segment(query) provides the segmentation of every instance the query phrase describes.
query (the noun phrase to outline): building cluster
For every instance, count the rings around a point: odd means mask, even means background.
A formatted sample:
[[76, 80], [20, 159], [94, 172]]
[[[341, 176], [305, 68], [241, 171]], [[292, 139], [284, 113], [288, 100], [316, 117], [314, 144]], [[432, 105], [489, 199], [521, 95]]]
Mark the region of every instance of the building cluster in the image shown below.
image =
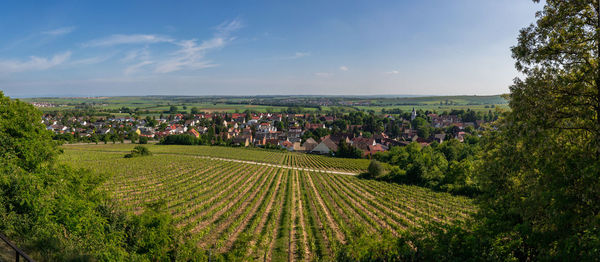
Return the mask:
[[[435, 141], [440, 143], [449, 138], [456, 138], [462, 141], [467, 133], [468, 127], [479, 128], [483, 122], [462, 122], [457, 115], [441, 115], [431, 114], [427, 115], [432, 127], [442, 130], [449, 127], [457, 129], [454, 134], [439, 133], [426, 137], [418, 137], [419, 131], [411, 127], [411, 122], [416, 116], [414, 110], [410, 119], [395, 120], [390, 114], [383, 117], [391, 119], [400, 126], [401, 133], [395, 137], [391, 137], [390, 132], [382, 132], [366, 135], [361, 131], [362, 125], [347, 125], [345, 130], [331, 132], [336, 116], [331, 115], [287, 114], [255, 113], [247, 115], [243, 113], [207, 113], [191, 115], [176, 114], [168, 116], [168, 119], [156, 119], [128, 117], [72, 117], [64, 118], [48, 115], [43, 116], [42, 122], [48, 129], [58, 134], [71, 134], [82, 139], [109, 135], [125, 137], [134, 133], [141, 136], [157, 140], [170, 135], [187, 134], [197, 137], [207, 136], [214, 140], [226, 141], [230, 144], [245, 146], [270, 147], [280, 147], [290, 151], [321, 154], [335, 154], [342, 142], [358, 149], [366, 156], [379, 152], [388, 150], [391, 146], [403, 146], [415, 141], [425, 146]], [[321, 137], [304, 134], [317, 129], [325, 130], [327, 134]]]

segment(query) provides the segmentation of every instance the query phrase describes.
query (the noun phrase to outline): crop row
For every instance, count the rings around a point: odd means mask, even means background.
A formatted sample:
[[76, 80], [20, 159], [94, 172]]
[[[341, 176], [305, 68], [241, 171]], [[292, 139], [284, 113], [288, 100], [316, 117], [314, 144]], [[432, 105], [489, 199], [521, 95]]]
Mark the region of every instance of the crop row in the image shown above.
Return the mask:
[[[191, 233], [201, 248], [209, 249], [216, 253], [229, 253], [258, 260], [330, 260], [343, 244], [365, 233], [375, 237], [388, 234], [393, 235], [434, 222], [439, 223], [450, 223], [467, 218], [474, 210], [471, 200], [414, 186], [406, 186], [357, 178], [353, 176], [295, 170], [287, 168], [199, 158], [192, 154], [176, 154], [167, 152], [147, 157], [124, 159], [118, 150], [95, 151], [83, 150], [67, 150], [61, 159], [78, 167], [84, 167], [109, 176], [103, 187], [111, 192], [115, 200], [123, 209], [140, 212], [145, 204], [159, 200], [165, 201], [177, 224]], [[313, 161], [312, 169], [330, 170], [329, 163], [317, 158], [287, 153], [290, 167], [300, 165], [293, 161]]]

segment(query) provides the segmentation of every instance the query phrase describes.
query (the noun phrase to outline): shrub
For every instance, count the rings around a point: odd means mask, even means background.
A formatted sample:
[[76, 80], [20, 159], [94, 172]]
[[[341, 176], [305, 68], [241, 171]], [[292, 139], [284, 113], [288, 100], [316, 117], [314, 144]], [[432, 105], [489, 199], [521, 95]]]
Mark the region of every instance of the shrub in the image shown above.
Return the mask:
[[148, 137], [141, 136], [140, 138], [139, 136], [139, 144], [147, 144], [148, 142]]
[[131, 153], [125, 155], [125, 158], [130, 158], [142, 156], [150, 156], [151, 154], [151, 153], [148, 148], [147, 148], [143, 146], [136, 146], [131, 152]]
[[380, 177], [383, 173], [384, 172], [383, 168], [380, 163], [376, 160], [372, 160], [369, 165], [368, 167], [368, 171], [369, 177], [374, 178]]

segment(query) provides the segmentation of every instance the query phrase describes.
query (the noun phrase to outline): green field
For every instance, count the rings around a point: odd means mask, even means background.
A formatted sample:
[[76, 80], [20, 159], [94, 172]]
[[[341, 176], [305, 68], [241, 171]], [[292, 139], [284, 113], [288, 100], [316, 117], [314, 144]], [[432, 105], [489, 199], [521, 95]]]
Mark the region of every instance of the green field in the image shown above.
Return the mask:
[[121, 208], [139, 214], [144, 204], [158, 200], [164, 200], [179, 226], [192, 234], [199, 246], [220, 253], [233, 252], [251, 260], [331, 260], [342, 244], [352, 241], [358, 231], [375, 238], [384, 235], [394, 235], [432, 223], [450, 223], [467, 218], [476, 210], [470, 199], [432, 191], [424, 188], [360, 179], [352, 175], [328, 173], [334, 170], [359, 172], [369, 163], [363, 160], [344, 159], [253, 149], [217, 147], [147, 145], [153, 156], [128, 159], [123, 158], [124, 154], [134, 147], [130, 144], [108, 144], [104, 145], [71, 145], [63, 146], [65, 153], [59, 158], [62, 162], [108, 175], [109, 179], [104, 185]]
[[[441, 112], [456, 109], [470, 109], [478, 111], [487, 111], [495, 108], [508, 109], [507, 101], [497, 94], [496, 96], [439, 96], [417, 97], [326, 97], [281, 96], [267, 97], [169, 97], [159, 96], [76, 98], [25, 98], [26, 102], [43, 102], [55, 104], [57, 107], [42, 107], [41, 111], [50, 112], [81, 108], [85, 106], [100, 110], [117, 110], [124, 107], [142, 110], [143, 114], [147, 109], [149, 114], [155, 115], [169, 110], [171, 106], [177, 106], [179, 111], [190, 112], [191, 108], [196, 107], [201, 112], [243, 112], [247, 110], [258, 112], [280, 112], [288, 107], [279, 104], [292, 103], [288, 106], [300, 106], [306, 111], [314, 111], [320, 106], [309, 102], [324, 99], [332, 102], [334, 107], [343, 107], [350, 111], [355, 110], [368, 110], [381, 111], [381, 109], [401, 109], [408, 112], [413, 108]], [[322, 110], [326, 111], [330, 110], [332, 106], [321, 106]], [[356, 105], [351, 103], [369, 103], [369, 105]]]

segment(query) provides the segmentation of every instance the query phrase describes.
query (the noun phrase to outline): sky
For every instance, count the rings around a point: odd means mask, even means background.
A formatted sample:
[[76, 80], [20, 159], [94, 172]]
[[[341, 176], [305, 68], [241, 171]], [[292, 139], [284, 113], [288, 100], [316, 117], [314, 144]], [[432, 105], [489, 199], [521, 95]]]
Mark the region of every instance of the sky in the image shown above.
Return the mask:
[[337, 1], [112, 1], [8, 1], [0, 4], [0, 90], [12, 97], [68, 96], [193, 95], [488, 95], [505, 93], [517, 74], [510, 51], [516, 40], [520, 29], [535, 21], [535, 13], [543, 6], [526, 0], [511, 0]]

